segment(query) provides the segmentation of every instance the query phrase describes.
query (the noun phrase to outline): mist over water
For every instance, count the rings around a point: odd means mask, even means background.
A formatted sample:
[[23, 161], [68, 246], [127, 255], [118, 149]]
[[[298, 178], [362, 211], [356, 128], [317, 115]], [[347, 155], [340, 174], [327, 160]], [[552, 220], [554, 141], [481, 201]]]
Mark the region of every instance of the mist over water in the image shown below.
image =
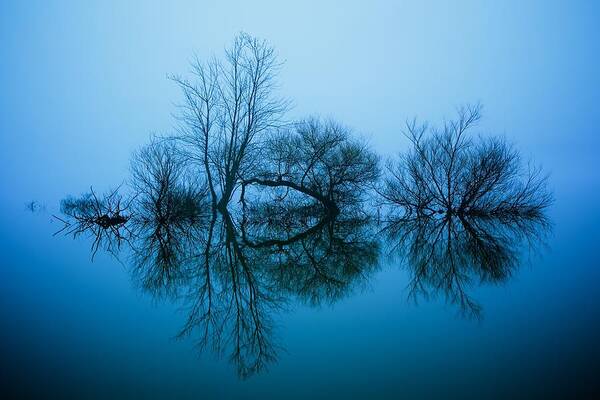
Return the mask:
[[[591, 393], [598, 368], [600, 307], [597, 288], [600, 278], [595, 247], [599, 239], [598, 106], [599, 102], [597, 6], [582, 2], [478, 3], [360, 2], [286, 4], [274, 2], [220, 4], [185, 2], [175, 4], [42, 2], [29, 6], [7, 2], [0, 5], [0, 151], [3, 194], [0, 198], [1, 288], [0, 292], [2, 388], [16, 397], [155, 398], [408, 397], [499, 398]], [[194, 58], [221, 57], [241, 30], [269, 42], [282, 64], [277, 77], [277, 98], [290, 99], [286, 121], [305, 121], [273, 136], [244, 172], [226, 207], [212, 208], [210, 190], [194, 168], [174, 167], [176, 185], [156, 186], [146, 174], [174, 164], [142, 148], [176, 132], [185, 93], [170, 77], [189, 79]], [[389, 204], [373, 204], [375, 183], [385, 183], [387, 159], [397, 163], [414, 148], [404, 122], [415, 118], [443, 130], [444, 124], [456, 120], [459, 107], [479, 104], [481, 117], [467, 136], [474, 140], [452, 182], [485, 182], [481, 160], [510, 160], [510, 148], [518, 153], [525, 172], [530, 160], [548, 176], [546, 189], [553, 199], [541, 213], [510, 214], [497, 197], [472, 195], [474, 183], [441, 193], [410, 180], [421, 197], [393, 191], [399, 213]], [[357, 150], [364, 150], [352, 179], [330, 186], [332, 172]], [[340, 142], [356, 146], [328, 148], [333, 155], [318, 166], [306, 162], [319, 146], [339, 134]], [[213, 317], [202, 319], [207, 297], [205, 270], [213, 271]], [[370, 153], [381, 158], [379, 178], [370, 168]], [[508, 147], [484, 145], [495, 136]], [[499, 194], [515, 196], [509, 183]], [[436, 167], [448, 161], [433, 153]], [[245, 203], [240, 201], [241, 186], [246, 186]]]

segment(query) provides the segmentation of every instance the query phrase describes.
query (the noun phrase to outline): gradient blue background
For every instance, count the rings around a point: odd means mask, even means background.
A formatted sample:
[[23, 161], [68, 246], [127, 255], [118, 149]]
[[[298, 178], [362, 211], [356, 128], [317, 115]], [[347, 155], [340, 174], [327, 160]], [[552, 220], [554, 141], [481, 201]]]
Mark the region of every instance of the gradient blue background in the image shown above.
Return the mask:
[[[215, 2], [57, 1], [5, 2], [0, 3], [0, 284], [0, 343], [3, 377], [14, 382], [22, 380], [32, 389], [68, 392], [89, 397], [107, 398], [110, 394], [164, 398], [168, 396], [283, 397], [366, 395], [471, 397], [538, 394], [585, 382], [598, 366], [600, 323], [600, 262], [598, 258], [600, 181], [598, 150], [600, 146], [600, 6], [591, 1], [399, 1], [379, 2], [273, 1]], [[149, 133], [169, 133], [180, 94], [166, 74], [188, 72], [191, 56], [219, 55], [241, 30], [269, 40], [286, 62], [281, 73], [281, 93], [294, 101], [291, 118], [315, 113], [336, 118], [368, 137], [376, 150], [387, 156], [407, 148], [399, 132], [405, 119], [415, 116], [435, 121], [451, 116], [457, 105], [480, 101], [485, 105], [481, 133], [503, 134], [549, 171], [556, 201], [550, 213], [555, 226], [548, 248], [525, 264], [513, 280], [503, 287], [482, 287], [473, 292], [486, 309], [483, 323], [462, 320], [443, 302], [426, 302], [417, 307], [406, 301], [406, 275], [399, 266], [386, 266], [372, 281], [370, 290], [333, 306], [316, 309], [300, 306], [280, 316], [282, 342], [288, 351], [270, 373], [241, 383], [228, 363], [194, 353], [191, 343], [170, 340], [184, 318], [173, 305], [155, 302], [133, 289], [125, 268], [103, 254], [91, 265], [86, 242], [50, 237], [56, 226], [49, 217], [65, 194], [112, 187], [127, 177], [130, 152], [148, 140]], [[26, 214], [23, 203], [35, 199], [47, 205], [46, 213]]]

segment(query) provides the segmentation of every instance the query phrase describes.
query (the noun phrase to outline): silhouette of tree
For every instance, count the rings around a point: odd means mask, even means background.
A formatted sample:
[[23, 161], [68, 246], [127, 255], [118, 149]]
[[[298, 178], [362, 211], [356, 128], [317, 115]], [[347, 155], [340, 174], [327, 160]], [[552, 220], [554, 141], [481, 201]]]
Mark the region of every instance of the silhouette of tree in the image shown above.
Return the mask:
[[71, 235], [75, 238], [83, 234], [89, 235], [94, 239], [91, 248], [93, 260], [99, 248], [103, 248], [112, 255], [116, 256], [122, 244], [129, 241], [130, 232], [126, 225], [130, 217], [128, 213], [130, 202], [125, 202], [118, 192], [118, 188], [99, 198], [90, 186], [90, 191], [78, 197], [69, 196], [61, 201], [60, 208], [64, 218], [53, 215], [53, 217], [63, 223], [63, 227], [58, 231], [54, 233], [55, 236], [61, 233]]
[[426, 124], [417, 125], [415, 121], [408, 123], [406, 135], [413, 146], [410, 150], [388, 164], [387, 175], [379, 192], [385, 204], [410, 215], [430, 215], [437, 213], [468, 215], [539, 214], [552, 203], [552, 197], [547, 187], [547, 180], [539, 168], [524, 168], [518, 152], [503, 139], [497, 137], [475, 140], [468, 137], [468, 132], [480, 118], [480, 105], [459, 109], [457, 120], [445, 123], [441, 129], [429, 129]]
[[257, 185], [274, 188], [283, 188], [287, 194], [290, 189], [309, 196], [318, 201], [326, 208], [336, 212], [346, 204], [353, 205], [365, 199], [365, 193], [375, 183], [379, 176], [379, 161], [377, 155], [371, 151], [367, 144], [352, 137], [350, 130], [332, 121], [323, 122], [314, 118], [296, 123], [292, 129], [281, 130], [271, 135], [266, 142], [261, 159], [260, 169], [254, 177], [243, 180], [242, 199], [247, 185]]
[[281, 119], [288, 106], [288, 102], [274, 96], [275, 80], [280, 64], [277, 59], [274, 49], [265, 42], [242, 33], [235, 40], [232, 46], [226, 52], [225, 61], [214, 59], [209, 62], [195, 61], [192, 66], [195, 80], [191, 81], [178, 77], [173, 77], [184, 93], [185, 102], [182, 106], [180, 134], [177, 139], [184, 145], [184, 149], [190, 160], [197, 162], [204, 168], [213, 203], [223, 208], [227, 205], [241, 180], [250, 175], [259, 152], [258, 139], [281, 124]]

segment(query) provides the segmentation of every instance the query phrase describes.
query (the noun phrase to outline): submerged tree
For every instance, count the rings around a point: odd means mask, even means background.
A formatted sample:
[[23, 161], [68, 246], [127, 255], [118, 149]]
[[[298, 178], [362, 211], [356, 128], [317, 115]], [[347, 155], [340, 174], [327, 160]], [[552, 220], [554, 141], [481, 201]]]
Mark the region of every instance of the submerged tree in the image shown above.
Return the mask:
[[430, 215], [437, 213], [463, 215], [541, 214], [551, 203], [552, 197], [547, 187], [547, 180], [539, 168], [523, 165], [518, 152], [502, 138], [495, 137], [475, 140], [468, 136], [470, 130], [480, 119], [480, 105], [459, 109], [457, 120], [445, 123], [441, 129], [429, 129], [427, 125], [417, 125], [415, 121], [408, 123], [406, 134], [413, 148], [388, 164], [387, 175], [379, 192], [385, 203], [398, 211], [412, 215]]
[[64, 218], [52, 216], [63, 223], [63, 227], [53, 235], [63, 233], [77, 237], [84, 234], [93, 238], [92, 248], [92, 260], [100, 247], [113, 255], [117, 254], [122, 244], [129, 241], [130, 229], [125, 225], [131, 217], [129, 213], [131, 202], [125, 201], [116, 188], [99, 198], [90, 186], [90, 191], [78, 197], [69, 196], [61, 201], [60, 208]]
[[443, 293], [448, 301], [459, 305], [466, 314], [480, 316], [480, 306], [469, 296], [468, 289], [475, 279], [480, 282], [503, 282], [519, 264], [523, 243], [533, 244], [539, 241], [549, 226], [544, 211], [552, 203], [552, 196], [547, 187], [547, 180], [538, 167], [524, 166], [517, 150], [503, 139], [497, 137], [473, 139], [467, 135], [480, 118], [480, 106], [460, 108], [457, 120], [445, 123], [441, 129], [430, 128], [425, 124], [408, 123], [406, 135], [412, 144], [410, 150], [388, 164], [386, 176], [378, 191], [388, 211], [383, 229], [392, 244], [391, 252], [403, 255], [412, 274], [409, 291], [414, 298], [419, 294]]
[[281, 130], [271, 135], [266, 141], [261, 159], [260, 168], [254, 177], [242, 181], [244, 193], [247, 185], [255, 185], [273, 188], [283, 188], [286, 192], [293, 190], [319, 202], [330, 211], [337, 211], [346, 204], [355, 204], [364, 200], [368, 191], [379, 177], [379, 158], [363, 141], [353, 138], [349, 129], [333, 121], [323, 122], [314, 118], [296, 123], [292, 129]]

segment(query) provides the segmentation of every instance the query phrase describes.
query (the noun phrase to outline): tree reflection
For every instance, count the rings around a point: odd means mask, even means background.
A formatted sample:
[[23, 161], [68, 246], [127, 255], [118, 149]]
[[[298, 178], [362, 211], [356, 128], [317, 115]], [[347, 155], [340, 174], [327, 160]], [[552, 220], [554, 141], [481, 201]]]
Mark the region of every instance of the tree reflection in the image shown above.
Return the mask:
[[549, 228], [549, 223], [543, 215], [514, 215], [510, 218], [495, 216], [420, 216], [408, 217], [389, 222], [383, 230], [389, 242], [391, 252], [402, 256], [410, 270], [409, 295], [416, 300], [420, 295], [426, 298], [440, 294], [449, 302], [457, 305], [463, 314], [480, 318], [482, 311], [481, 306], [471, 297], [469, 290], [476, 284], [505, 282], [522, 263], [521, 257], [525, 246], [532, 249], [542, 242]]
[[258, 207], [249, 212], [250, 216], [242, 225], [243, 243], [253, 251], [262, 253], [272, 284], [279, 292], [292, 295], [311, 305], [318, 305], [324, 302], [333, 303], [347, 295], [355, 288], [366, 282], [370, 273], [374, 271], [378, 263], [379, 251], [379, 242], [374, 238], [371, 218], [361, 210], [345, 210], [343, 214], [316, 213], [310, 208], [289, 208], [284, 212], [278, 212], [269, 207]]
[[195, 335], [199, 348], [203, 349], [208, 347], [219, 353], [227, 352], [229, 357], [236, 365], [241, 376], [245, 377], [261, 370], [276, 359], [276, 346], [272, 339], [272, 324], [271, 313], [282, 305], [283, 300], [270, 285], [260, 254], [252, 254], [241, 244], [238, 232], [230, 214], [226, 211], [214, 214], [209, 226], [202, 254], [198, 254], [194, 262], [194, 272], [186, 289], [185, 299], [188, 305], [188, 319], [179, 336]]
[[201, 349], [210, 348], [219, 353], [226, 353], [236, 365], [241, 376], [245, 377], [261, 370], [276, 359], [278, 347], [273, 338], [273, 313], [283, 308], [292, 296], [296, 296], [312, 305], [335, 301], [348, 294], [359, 281], [364, 281], [376, 266], [378, 251], [359, 231], [366, 226], [366, 221], [348, 220], [325, 214], [320, 210], [303, 211], [301, 216], [293, 210], [289, 210], [298, 219], [291, 226], [285, 218], [279, 220], [263, 210], [254, 209], [238, 219], [226, 210], [220, 210], [214, 214], [202, 240], [198, 241], [198, 252], [192, 260], [193, 272], [185, 287], [186, 292], [183, 297], [188, 305], [188, 318], [179, 336], [193, 336]]

